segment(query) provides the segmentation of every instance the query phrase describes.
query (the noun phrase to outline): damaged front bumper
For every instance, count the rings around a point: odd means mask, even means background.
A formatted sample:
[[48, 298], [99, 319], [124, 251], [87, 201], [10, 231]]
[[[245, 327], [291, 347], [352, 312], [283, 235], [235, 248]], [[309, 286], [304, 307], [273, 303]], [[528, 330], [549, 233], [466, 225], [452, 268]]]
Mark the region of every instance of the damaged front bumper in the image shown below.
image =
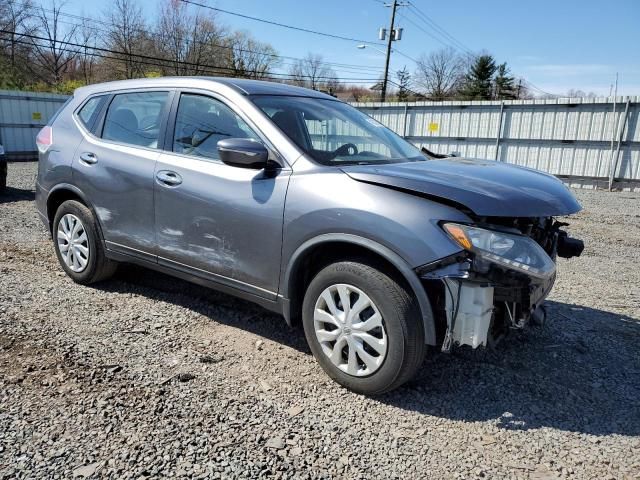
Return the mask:
[[568, 237], [566, 233], [558, 228], [564, 224], [549, 219], [547, 233], [536, 240], [551, 261], [544, 272], [527, 272], [519, 268], [511, 268], [503, 261], [494, 261], [491, 255], [478, 254], [473, 248], [416, 269], [430, 298], [433, 308], [438, 339], [443, 351], [450, 351], [454, 345], [468, 345], [475, 348], [494, 344], [511, 330], [523, 328], [532, 319], [540, 321], [545, 317], [542, 304], [554, 285], [556, 277], [555, 258], [559, 256], [568, 258], [581, 255], [583, 247], [582, 242]]

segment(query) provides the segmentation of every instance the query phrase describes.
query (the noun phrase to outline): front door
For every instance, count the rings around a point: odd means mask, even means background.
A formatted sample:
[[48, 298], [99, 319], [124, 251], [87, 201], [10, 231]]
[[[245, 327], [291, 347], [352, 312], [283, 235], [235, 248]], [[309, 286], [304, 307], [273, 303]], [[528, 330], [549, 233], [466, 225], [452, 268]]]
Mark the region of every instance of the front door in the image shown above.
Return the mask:
[[259, 140], [259, 136], [234, 110], [218, 99], [201, 94], [182, 93], [178, 102], [171, 144], [159, 157], [155, 171], [155, 216], [158, 262], [265, 298], [274, 299], [278, 288], [282, 235], [283, 210], [290, 171], [283, 169], [272, 172], [228, 166], [220, 161], [217, 150], [217, 141], [228, 138], [251, 138]]

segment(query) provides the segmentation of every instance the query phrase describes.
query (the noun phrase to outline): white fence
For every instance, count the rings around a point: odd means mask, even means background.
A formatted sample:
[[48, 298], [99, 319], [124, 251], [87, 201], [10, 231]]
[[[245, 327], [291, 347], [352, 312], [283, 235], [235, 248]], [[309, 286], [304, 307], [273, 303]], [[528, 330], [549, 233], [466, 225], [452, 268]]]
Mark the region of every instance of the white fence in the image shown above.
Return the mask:
[[[569, 177], [572, 183], [587, 182], [593, 184], [620, 182], [637, 187], [640, 183], [640, 97], [617, 97], [614, 105], [613, 98], [508, 101], [500, 102], [427, 102], [405, 103], [357, 103], [353, 105], [376, 119], [415, 144], [440, 153], [458, 152], [463, 156], [493, 159], [535, 168], [563, 177]], [[0, 139], [10, 159], [35, 158], [35, 135], [68, 97], [64, 95], [28, 92], [0, 91]]]
[[614, 105], [612, 98], [467, 102], [358, 103], [352, 104], [417, 145], [440, 153], [459, 152], [462, 156], [493, 159], [538, 169], [563, 177], [607, 182], [614, 181], [636, 184], [640, 179], [640, 97], [617, 97]]

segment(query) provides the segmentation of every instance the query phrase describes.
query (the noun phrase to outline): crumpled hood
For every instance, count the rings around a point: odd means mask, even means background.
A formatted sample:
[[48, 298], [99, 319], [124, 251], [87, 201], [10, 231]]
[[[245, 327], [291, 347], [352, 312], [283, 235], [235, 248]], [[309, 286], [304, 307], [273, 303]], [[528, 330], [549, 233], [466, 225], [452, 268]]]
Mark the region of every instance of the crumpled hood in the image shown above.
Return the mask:
[[549, 174], [526, 168], [494, 161], [457, 158], [448, 158], [440, 160], [434, 160], [383, 165], [357, 165], [341, 167], [343, 171], [352, 178], [359, 181], [411, 191], [461, 204], [479, 216], [535, 217], [568, 215], [580, 211], [581, 207], [571, 192], [561, 181]]

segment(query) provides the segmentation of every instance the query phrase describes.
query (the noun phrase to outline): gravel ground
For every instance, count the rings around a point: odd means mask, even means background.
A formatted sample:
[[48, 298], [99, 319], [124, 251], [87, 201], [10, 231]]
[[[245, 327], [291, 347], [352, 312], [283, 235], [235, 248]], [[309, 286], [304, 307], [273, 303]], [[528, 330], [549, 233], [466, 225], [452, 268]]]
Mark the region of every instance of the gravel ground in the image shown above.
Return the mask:
[[136, 267], [123, 267], [114, 279], [92, 287], [77, 286], [59, 269], [51, 244], [36, 214], [33, 199], [35, 164], [10, 164], [8, 194], [0, 197], [0, 478], [144, 477], [301, 478], [640, 478], [640, 193], [576, 192], [585, 209], [573, 219], [569, 230], [587, 242], [581, 258], [559, 262], [559, 280], [550, 298], [548, 324], [511, 335], [493, 351], [460, 349], [451, 355], [433, 353], [426, 361], [420, 377], [406, 387], [380, 398], [366, 398], [344, 390], [328, 379], [311, 357], [300, 329], [289, 329], [280, 317], [234, 298]]

